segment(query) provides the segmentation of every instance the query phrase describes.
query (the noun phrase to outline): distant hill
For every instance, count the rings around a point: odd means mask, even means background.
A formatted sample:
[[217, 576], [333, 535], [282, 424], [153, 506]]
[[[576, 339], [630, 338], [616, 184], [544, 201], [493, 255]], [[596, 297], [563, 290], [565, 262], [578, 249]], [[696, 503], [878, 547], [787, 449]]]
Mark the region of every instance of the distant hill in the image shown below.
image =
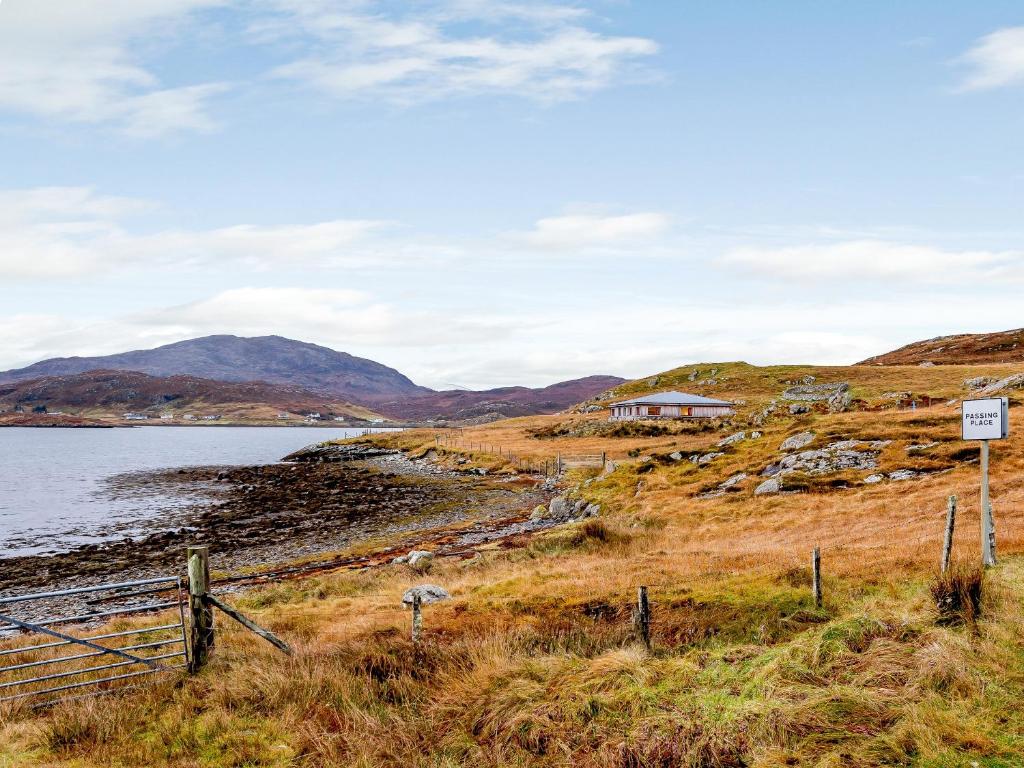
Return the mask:
[[936, 365], [957, 365], [1011, 363], [1024, 362], [1024, 329], [992, 333], [951, 335], [913, 343], [887, 353], [864, 360], [859, 365], [919, 365], [923, 363], [932, 363]]
[[229, 335], [215, 335], [170, 344], [148, 350], [140, 350], [98, 357], [76, 357], [47, 359], [24, 368], [0, 373], [0, 384], [52, 376], [67, 376], [94, 370], [136, 371], [157, 377], [184, 375], [229, 382], [260, 381], [291, 386], [364, 402], [375, 399], [406, 397], [431, 393], [430, 389], [419, 387], [399, 372], [379, 363], [317, 345], [274, 336], [248, 338]]
[[181, 415], [187, 410], [195, 410], [196, 414], [215, 413], [258, 419], [275, 418], [278, 411], [301, 415], [319, 411], [324, 417], [339, 416], [354, 419], [369, 419], [376, 415], [367, 409], [318, 393], [291, 386], [254, 382], [224, 382], [183, 375], [167, 377], [156, 377], [137, 372], [115, 371], [91, 371], [65, 376], [50, 376], [37, 379], [0, 384], [0, 409], [12, 414], [17, 408], [29, 413], [44, 406], [48, 412], [65, 411], [92, 416], [105, 415], [119, 416], [126, 411], [155, 414], [167, 411]]
[[425, 396], [375, 403], [374, 408], [384, 414], [398, 419], [421, 420], [433, 419], [472, 420], [500, 416], [511, 417], [558, 412], [621, 384], [627, 380], [614, 376], [597, 375], [563, 382], [541, 388], [507, 387], [481, 391], [469, 391], [457, 390], [437, 392]]

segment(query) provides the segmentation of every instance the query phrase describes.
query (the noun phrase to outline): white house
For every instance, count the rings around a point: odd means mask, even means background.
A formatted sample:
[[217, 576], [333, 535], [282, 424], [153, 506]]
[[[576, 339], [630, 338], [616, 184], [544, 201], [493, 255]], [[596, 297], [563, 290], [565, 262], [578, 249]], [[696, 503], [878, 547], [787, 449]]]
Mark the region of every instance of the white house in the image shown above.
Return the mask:
[[649, 395], [612, 404], [610, 421], [628, 421], [650, 419], [667, 419], [710, 418], [727, 415], [733, 413], [733, 406], [729, 402], [676, 391], [670, 391]]

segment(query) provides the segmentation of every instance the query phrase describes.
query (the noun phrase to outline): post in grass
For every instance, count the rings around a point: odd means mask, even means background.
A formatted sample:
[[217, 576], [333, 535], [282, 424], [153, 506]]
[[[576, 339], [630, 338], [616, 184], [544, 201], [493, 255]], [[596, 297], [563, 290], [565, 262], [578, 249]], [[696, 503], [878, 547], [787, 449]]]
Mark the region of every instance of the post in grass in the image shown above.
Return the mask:
[[640, 586], [638, 589], [637, 604], [634, 608], [634, 625], [641, 640], [647, 649], [651, 650], [650, 626], [651, 614], [647, 586]]
[[213, 610], [207, 599], [209, 588], [209, 552], [207, 546], [192, 546], [187, 549], [187, 564], [190, 620], [189, 643], [189, 671], [194, 673], [200, 670], [207, 662], [214, 643], [214, 631]]
[[418, 591], [414, 591], [412, 597], [412, 628], [411, 635], [413, 643], [419, 643], [421, 639], [423, 626], [422, 609], [422, 599], [421, 595]]
[[823, 603], [820, 563], [820, 551], [819, 547], [814, 547], [812, 554], [812, 585], [814, 601], [817, 608], [821, 608]]
[[958, 500], [956, 495], [950, 495], [948, 501], [945, 532], [941, 563], [941, 573], [945, 574], [949, 567], [951, 556]]

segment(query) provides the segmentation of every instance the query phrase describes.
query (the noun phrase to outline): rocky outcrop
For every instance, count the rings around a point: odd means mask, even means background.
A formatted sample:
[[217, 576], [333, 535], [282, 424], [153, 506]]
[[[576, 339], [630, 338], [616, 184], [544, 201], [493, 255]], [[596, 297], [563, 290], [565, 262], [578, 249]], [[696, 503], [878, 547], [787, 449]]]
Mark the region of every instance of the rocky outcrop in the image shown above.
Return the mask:
[[735, 444], [743, 441], [747, 438], [746, 432], [737, 432], [719, 441], [717, 446], [723, 447]]
[[319, 444], [306, 447], [284, 457], [284, 462], [310, 463], [340, 462], [366, 460], [386, 456], [400, 454], [399, 450], [380, 448], [366, 444]]
[[1018, 373], [994, 382], [974, 393], [981, 396], [993, 395], [1006, 390], [1015, 390], [1024, 388], [1024, 373]]
[[802, 384], [790, 387], [783, 392], [783, 399], [804, 402], [827, 402], [830, 410], [834, 412], [838, 412], [846, 409], [852, 401], [852, 397], [849, 391], [849, 384], [844, 382], [825, 384]]
[[808, 445], [814, 440], [815, 434], [809, 431], [799, 433], [784, 440], [780, 447], [780, 451], [787, 451], [798, 450]]
[[559, 496], [552, 499], [546, 508], [542, 505], [538, 505], [531, 514], [530, 520], [534, 522], [543, 522], [550, 523], [567, 522], [599, 516], [600, 512], [600, 505], [581, 500], [573, 500], [563, 496]]

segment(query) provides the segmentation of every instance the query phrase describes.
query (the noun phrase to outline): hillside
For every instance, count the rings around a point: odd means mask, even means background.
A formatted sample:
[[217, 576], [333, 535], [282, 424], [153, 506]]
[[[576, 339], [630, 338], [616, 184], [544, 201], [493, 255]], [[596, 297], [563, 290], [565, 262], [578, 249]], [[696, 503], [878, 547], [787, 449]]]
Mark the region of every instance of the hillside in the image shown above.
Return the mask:
[[174, 343], [151, 349], [97, 357], [54, 358], [36, 363], [25, 368], [0, 372], [0, 383], [23, 381], [48, 376], [66, 376], [94, 370], [122, 370], [135, 371], [158, 377], [182, 375], [229, 382], [262, 381], [326, 393], [335, 397], [362, 401], [383, 397], [403, 397], [429, 393], [429, 389], [419, 387], [399, 372], [376, 362], [313, 344], [272, 336], [246, 338], [228, 335], [215, 335]]
[[584, 378], [562, 382], [542, 388], [506, 387], [482, 391], [451, 390], [400, 400], [375, 403], [378, 410], [394, 418], [411, 420], [446, 419], [461, 421], [484, 418], [493, 419], [557, 412], [626, 382], [623, 378], [611, 376], [590, 376]]
[[923, 363], [931, 363], [937, 365], [972, 365], [992, 363], [1024, 363], [1024, 328], [1005, 332], [952, 335], [912, 343], [893, 351], [864, 360], [858, 365], [919, 365]]
[[[954, 571], [967, 582], [978, 557], [978, 447], [960, 440], [957, 400], [970, 392], [964, 380], [1009, 377], [1020, 366], [910, 367], [755, 366], [705, 362], [618, 386], [615, 396], [677, 388], [735, 401], [737, 414], [726, 420], [618, 425], [588, 405], [574, 413], [512, 419], [451, 432], [412, 430], [372, 438], [464, 474], [477, 467], [513, 486], [537, 488], [542, 477], [525, 473], [508, 455], [543, 466], [544, 459], [606, 452], [611, 465], [570, 470], [556, 482], [558, 498], [599, 505], [598, 516], [535, 532], [524, 522], [507, 539], [488, 545], [461, 538], [456, 525], [449, 552], [439, 550], [428, 576], [393, 561], [387, 547], [423, 548], [403, 537], [360, 545], [351, 555], [379, 547], [373, 561], [274, 584], [228, 598], [296, 647], [289, 658], [227, 621], [218, 624], [218, 643], [209, 672], [96, 704], [78, 701], [38, 716], [21, 709], [0, 726], [0, 763], [88, 768], [110, 765], [517, 766], [528, 768], [836, 767], [1001, 768], [1024, 765], [1024, 576], [1024, 431], [993, 445], [992, 484], [1000, 564], [985, 573], [979, 608], [950, 609], [953, 581], [936, 579], [949, 495], [960, 499], [953, 545]], [[402, 592], [424, 581], [445, 587], [452, 599], [424, 607], [423, 641], [413, 646]], [[646, 648], [630, 621], [640, 585], [650, 588], [651, 648]], [[820, 385], [846, 385], [851, 398], [830, 403], [793, 399]], [[812, 599], [810, 563], [813, 547], [821, 548], [823, 605]], [[905, 408], [906, 393], [930, 395], [931, 407]], [[756, 490], [785, 469], [775, 491]], [[1015, 415], [1023, 392], [1008, 389]]]
[[49, 376], [31, 380], [0, 384], [0, 412], [6, 411], [11, 418], [16, 410], [27, 413], [44, 408], [49, 412], [61, 411], [88, 417], [118, 417], [129, 411], [156, 416], [164, 412], [181, 417], [186, 411], [194, 411], [196, 416], [216, 413], [226, 417], [263, 420], [275, 419], [278, 412], [302, 415], [319, 411], [324, 417], [343, 416], [352, 419], [370, 419], [377, 415], [362, 407], [297, 387], [256, 382], [224, 382], [183, 375], [159, 377], [131, 371], [92, 371], [66, 376]]

